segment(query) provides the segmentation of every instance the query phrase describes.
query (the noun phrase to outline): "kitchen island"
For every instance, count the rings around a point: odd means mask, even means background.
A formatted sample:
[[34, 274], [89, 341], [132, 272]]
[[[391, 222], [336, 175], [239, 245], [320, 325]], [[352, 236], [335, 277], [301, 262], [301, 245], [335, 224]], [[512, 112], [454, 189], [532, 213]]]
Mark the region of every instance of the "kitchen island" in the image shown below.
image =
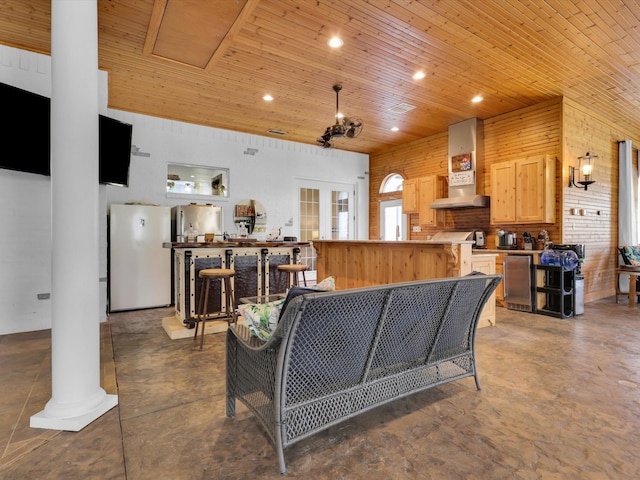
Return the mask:
[[[391, 241], [373, 240], [351, 240], [347, 241], [329, 240], [314, 240], [313, 245], [317, 252], [317, 278], [324, 278], [331, 275], [335, 277], [336, 289], [342, 289], [420, 280], [463, 276], [475, 270], [490, 274], [495, 273], [495, 253], [472, 251], [473, 241], [468, 240]], [[483, 312], [479, 326], [495, 325], [495, 297], [491, 296]]]
[[[310, 246], [309, 242], [295, 242], [273, 241], [261, 242], [249, 241], [237, 242], [206, 242], [184, 243], [180, 242], [164, 243], [163, 247], [173, 249], [173, 300], [175, 307], [175, 316], [163, 318], [163, 328], [172, 339], [194, 336], [194, 331], [187, 326], [192, 325], [200, 295], [201, 281], [198, 277], [199, 270], [210, 268], [229, 268], [235, 270], [233, 284], [236, 307], [240, 298], [271, 294], [284, 291], [284, 277], [281, 285], [276, 284], [277, 277], [276, 272], [278, 264], [294, 263], [301, 248]], [[219, 311], [224, 305], [222, 291], [216, 281], [212, 286], [213, 293], [210, 297], [208, 311]], [[226, 321], [206, 323], [206, 333], [225, 331], [227, 327]]]

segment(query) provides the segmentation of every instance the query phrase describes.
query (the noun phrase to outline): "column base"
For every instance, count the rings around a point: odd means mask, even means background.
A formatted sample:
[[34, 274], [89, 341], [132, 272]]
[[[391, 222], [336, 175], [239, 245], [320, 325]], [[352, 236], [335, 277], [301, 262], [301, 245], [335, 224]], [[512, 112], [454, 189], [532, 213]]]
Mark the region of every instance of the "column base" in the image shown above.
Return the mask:
[[70, 431], [78, 432], [88, 425], [114, 407], [118, 404], [118, 395], [107, 394], [102, 402], [93, 410], [82, 415], [71, 417], [57, 417], [55, 418], [48, 416], [44, 410], [30, 417], [30, 427], [35, 428]]

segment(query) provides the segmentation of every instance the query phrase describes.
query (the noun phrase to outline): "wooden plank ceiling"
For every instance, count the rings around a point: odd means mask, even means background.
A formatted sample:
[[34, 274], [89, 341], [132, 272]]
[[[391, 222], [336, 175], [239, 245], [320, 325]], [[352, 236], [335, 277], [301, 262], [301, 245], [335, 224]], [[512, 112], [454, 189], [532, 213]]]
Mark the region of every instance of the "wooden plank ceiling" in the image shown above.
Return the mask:
[[[340, 83], [340, 112], [362, 119], [365, 127], [358, 137], [335, 140], [335, 148], [370, 153], [446, 131], [448, 125], [472, 117], [487, 118], [564, 95], [623, 125], [632, 135], [640, 136], [640, 2], [633, 0], [428, 1], [402, 0], [99, 0], [99, 65], [109, 73], [109, 107], [117, 109], [267, 136], [270, 128], [288, 133], [280, 138], [311, 144], [334, 122], [336, 98], [331, 86]], [[50, 53], [50, 0], [0, 0], [0, 43], [44, 53]], [[344, 39], [344, 47], [333, 50], [326, 44], [334, 34]], [[405, 113], [396, 113], [393, 108], [402, 103], [416, 107]], [[427, 75], [419, 81], [411, 78], [420, 69]], [[485, 101], [474, 105], [470, 100], [480, 94]], [[261, 99], [267, 93], [275, 97], [271, 103]]]

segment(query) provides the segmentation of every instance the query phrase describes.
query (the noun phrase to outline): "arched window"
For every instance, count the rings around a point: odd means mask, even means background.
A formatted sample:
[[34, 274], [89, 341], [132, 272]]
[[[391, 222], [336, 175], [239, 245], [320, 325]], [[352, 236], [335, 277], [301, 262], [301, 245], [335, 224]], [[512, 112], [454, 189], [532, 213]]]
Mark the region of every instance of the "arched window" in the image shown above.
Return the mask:
[[381, 185], [379, 193], [390, 193], [395, 192], [402, 191], [404, 178], [399, 174], [393, 173], [386, 176]]

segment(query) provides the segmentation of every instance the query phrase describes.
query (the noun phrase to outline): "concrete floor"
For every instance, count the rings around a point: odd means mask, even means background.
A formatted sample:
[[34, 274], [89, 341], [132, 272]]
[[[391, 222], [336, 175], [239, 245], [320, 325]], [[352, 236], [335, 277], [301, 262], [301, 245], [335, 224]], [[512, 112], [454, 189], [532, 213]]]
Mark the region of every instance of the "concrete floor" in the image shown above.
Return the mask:
[[[361, 479], [640, 479], [640, 317], [637, 311], [611, 298], [587, 304], [585, 316], [564, 320], [498, 308], [497, 326], [478, 330], [477, 341], [478, 370], [483, 389], [477, 392], [471, 377], [396, 401], [294, 445], [285, 451], [289, 478], [310, 480]], [[224, 334], [208, 335], [201, 353], [191, 339], [169, 340], [160, 322], [172, 309], [154, 309], [113, 314], [102, 328], [103, 384], [106, 392], [119, 394], [119, 405], [78, 433], [30, 429], [29, 417], [43, 408], [50, 395], [50, 331], [0, 336], [0, 479], [280, 479], [275, 453], [258, 424], [240, 403], [235, 420], [225, 418]]]

